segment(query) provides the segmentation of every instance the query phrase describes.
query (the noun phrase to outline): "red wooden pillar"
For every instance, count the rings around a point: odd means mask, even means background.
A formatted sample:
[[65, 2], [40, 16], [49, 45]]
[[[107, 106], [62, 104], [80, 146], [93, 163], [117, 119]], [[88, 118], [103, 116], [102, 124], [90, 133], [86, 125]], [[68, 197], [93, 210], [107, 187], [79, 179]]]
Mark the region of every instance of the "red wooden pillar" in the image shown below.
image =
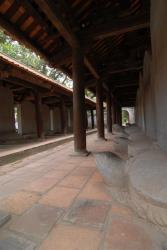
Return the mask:
[[60, 109], [61, 123], [61, 129], [62, 133], [65, 133], [63, 134], [67, 133], [67, 115], [65, 103], [63, 97], [62, 98], [60, 104]]
[[78, 154], [86, 154], [86, 138], [85, 117], [85, 101], [84, 80], [84, 58], [82, 49], [79, 47], [73, 49], [72, 61], [73, 73], [73, 122], [74, 142], [74, 151]]
[[94, 129], [94, 113], [92, 109], [90, 110], [91, 112], [91, 121], [92, 129]]
[[108, 91], [106, 100], [107, 104], [107, 130], [108, 132], [112, 132], [112, 120], [111, 105], [111, 93], [109, 92]]
[[104, 139], [104, 119], [103, 102], [103, 90], [102, 83], [101, 81], [97, 81], [96, 88], [96, 108], [97, 124], [97, 134], [99, 139]]
[[38, 138], [42, 138], [44, 137], [43, 126], [42, 111], [42, 105], [40, 93], [38, 91], [34, 91], [35, 106], [36, 120], [37, 134]]

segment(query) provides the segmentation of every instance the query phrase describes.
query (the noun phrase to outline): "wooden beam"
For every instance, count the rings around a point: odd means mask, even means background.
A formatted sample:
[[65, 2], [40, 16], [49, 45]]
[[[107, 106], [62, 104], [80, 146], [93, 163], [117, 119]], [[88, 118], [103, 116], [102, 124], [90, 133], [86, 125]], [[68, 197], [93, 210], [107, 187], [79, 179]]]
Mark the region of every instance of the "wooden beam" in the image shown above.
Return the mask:
[[[60, 33], [62, 36], [72, 48], [77, 48], [81, 46], [80, 42], [78, 38], [75, 34], [70, 26], [63, 16], [63, 14], [61, 10], [60, 11], [60, 7], [57, 3], [57, 6], [54, 1], [50, 0], [51, 1], [41, 0], [35, 0], [35, 1], [45, 14], [54, 26]], [[89, 70], [96, 79], [98, 79], [100, 78], [97, 72], [92, 64], [86, 56], [84, 59], [85, 64]], [[65, 0], [63, 2], [63, 4], [65, 4]]]
[[30, 1], [25, 0], [21, 0], [20, 3], [20, 5], [24, 7], [30, 14], [34, 19], [35, 20], [39, 23], [45, 32], [49, 35], [51, 39], [54, 39], [58, 37], [59, 35], [59, 33], [55, 33], [55, 32], [45, 21], [39, 13], [33, 6]]
[[39, 0], [35, 0], [35, 1], [45, 14], [52, 23], [57, 29], [59, 32], [70, 45], [72, 47], [77, 47], [79, 46], [79, 42], [75, 34], [71, 28], [68, 23], [63, 16], [58, 5], [56, 5], [54, 1]]
[[82, 36], [83, 38], [86, 37], [86, 40], [98, 39], [103, 39], [109, 37], [115, 36], [126, 33], [134, 31], [141, 29], [149, 28], [150, 24], [150, 22], [147, 16], [145, 15], [143, 15], [141, 16], [123, 19], [120, 20], [114, 24], [108, 22], [100, 26], [96, 26], [92, 28]]
[[96, 79], [98, 80], [100, 77], [98, 73], [95, 69], [95, 68], [88, 58], [86, 56], [84, 59], [84, 62], [87, 67], [92, 74], [95, 78]]
[[119, 84], [117, 85], [116, 83], [115, 87], [116, 89], [119, 88], [131, 87], [135, 87], [133, 86], [137, 87], [138, 86], [138, 82], [134, 82], [136, 83], [131, 83]]
[[44, 88], [38, 86], [26, 81], [27, 80], [23, 80], [15, 77], [9, 77], [3, 80], [7, 81], [9, 83], [17, 85], [22, 87], [26, 89], [36, 90], [39, 91], [44, 92]]
[[70, 48], [61, 49], [60, 47], [59, 53], [58, 51], [51, 59], [51, 60], [53, 64], [54, 65], [59, 67], [61, 65], [68, 63], [72, 60], [72, 52]]
[[116, 74], [125, 72], [134, 71], [138, 71], [142, 70], [143, 66], [140, 66], [136, 67], [130, 67], [114, 70], [108, 71], [107, 74], [108, 72], [111, 76], [111, 74]]
[[[57, 55], [53, 56], [51, 60], [52, 62], [55, 66], [59, 66], [70, 62], [72, 58], [72, 51], [69, 49], [65, 49], [61, 51], [55, 54]], [[90, 62], [90, 58], [89, 60], [87, 56], [84, 57], [84, 62], [86, 66], [94, 77], [96, 78], [94, 79], [99, 79], [100, 77], [98, 73], [95, 69], [95, 67], [94, 67], [92, 62]]]

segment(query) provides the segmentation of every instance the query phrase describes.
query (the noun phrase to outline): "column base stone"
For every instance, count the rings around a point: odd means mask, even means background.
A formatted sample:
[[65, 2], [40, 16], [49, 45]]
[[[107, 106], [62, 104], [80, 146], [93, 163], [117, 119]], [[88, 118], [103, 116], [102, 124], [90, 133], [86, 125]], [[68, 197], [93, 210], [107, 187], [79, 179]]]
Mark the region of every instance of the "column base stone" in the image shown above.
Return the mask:
[[71, 154], [70, 155], [70, 156], [77, 157], [83, 156], [84, 157], [88, 156], [88, 155], [91, 153], [86, 150], [82, 150], [80, 151], [75, 151]]

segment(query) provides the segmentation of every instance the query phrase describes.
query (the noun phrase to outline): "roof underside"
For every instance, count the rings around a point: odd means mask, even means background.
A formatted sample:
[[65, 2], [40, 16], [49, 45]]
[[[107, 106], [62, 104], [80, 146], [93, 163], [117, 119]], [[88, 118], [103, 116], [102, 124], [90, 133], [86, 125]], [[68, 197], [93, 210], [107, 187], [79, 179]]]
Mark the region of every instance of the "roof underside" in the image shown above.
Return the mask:
[[150, 47], [149, 28], [149, 0], [60, 0], [0, 0], [0, 25], [18, 40], [44, 57], [51, 65], [60, 69], [72, 77], [72, 47], [80, 45], [83, 48], [85, 61], [85, 86], [94, 91], [96, 82], [99, 78], [102, 80], [106, 89], [110, 89], [119, 102], [123, 106], [133, 106], [135, 102], [136, 92], [138, 85], [138, 75], [142, 68], [144, 51]]

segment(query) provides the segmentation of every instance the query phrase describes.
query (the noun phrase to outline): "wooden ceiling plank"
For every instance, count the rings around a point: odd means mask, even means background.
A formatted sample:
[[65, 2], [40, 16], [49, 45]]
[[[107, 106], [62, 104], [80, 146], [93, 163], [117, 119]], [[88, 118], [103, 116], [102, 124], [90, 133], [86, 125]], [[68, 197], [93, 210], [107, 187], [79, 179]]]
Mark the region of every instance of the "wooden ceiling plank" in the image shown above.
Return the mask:
[[20, 2], [16, 1], [18, 2], [14, 2], [7, 11], [6, 14], [6, 16], [10, 19], [15, 13], [20, 6]]
[[54, 31], [50, 28], [42, 17], [38, 12], [32, 5], [29, 1], [25, 0], [21, 0], [21, 4], [30, 14], [36, 21], [36, 22], [40, 24], [43, 30], [44, 28], [45, 32], [47, 32], [49, 36], [55, 36], [55, 31]]

